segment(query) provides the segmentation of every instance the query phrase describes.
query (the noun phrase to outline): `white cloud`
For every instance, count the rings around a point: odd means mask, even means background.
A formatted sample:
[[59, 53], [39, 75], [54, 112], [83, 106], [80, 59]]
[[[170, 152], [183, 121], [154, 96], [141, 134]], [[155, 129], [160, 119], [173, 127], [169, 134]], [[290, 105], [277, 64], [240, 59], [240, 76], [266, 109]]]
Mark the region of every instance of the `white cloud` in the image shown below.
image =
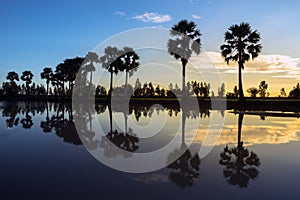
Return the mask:
[[[300, 58], [293, 58], [289, 56], [283, 55], [261, 55], [254, 60], [251, 60], [245, 64], [245, 69], [244, 67], [243, 73], [269, 74], [275, 78], [291, 78], [300, 79]], [[205, 69], [209, 70], [214, 68], [219, 70], [223, 73], [237, 73], [237, 63], [231, 62], [227, 65], [224, 61], [219, 52], [205, 52], [200, 54], [200, 56], [192, 56], [189, 62], [197, 68], [201, 70]]]
[[118, 15], [122, 17], [126, 15], [125, 12], [121, 11], [118, 11], [114, 12], [114, 15]]
[[193, 19], [201, 19], [203, 17], [193, 14], [191, 15]]
[[146, 12], [142, 15], [137, 15], [132, 18], [135, 19], [139, 21], [145, 22], [156, 23], [162, 23], [170, 21], [172, 19], [170, 15], [166, 14], [160, 14], [152, 12]]

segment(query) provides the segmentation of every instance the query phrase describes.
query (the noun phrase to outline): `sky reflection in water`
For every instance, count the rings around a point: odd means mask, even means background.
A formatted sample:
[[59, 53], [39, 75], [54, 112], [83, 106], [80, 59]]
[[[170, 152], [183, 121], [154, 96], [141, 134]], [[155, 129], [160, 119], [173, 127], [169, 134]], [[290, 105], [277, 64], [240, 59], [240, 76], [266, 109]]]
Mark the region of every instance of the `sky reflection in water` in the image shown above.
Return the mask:
[[[202, 142], [212, 115], [223, 115], [220, 111], [202, 110], [196, 117], [201, 121], [198, 130], [185, 132], [185, 142], [190, 141], [196, 134], [196, 140], [189, 150], [185, 149], [182, 141], [178, 139], [178, 147], [165, 158], [172, 159], [172, 154], [180, 152], [184, 154], [165, 168], [154, 172], [139, 174], [132, 174], [116, 171], [105, 166], [92, 157], [85, 148], [75, 130], [74, 117], [70, 112], [71, 107], [65, 105], [52, 103], [38, 103], [30, 104], [1, 102], [0, 107], [0, 149], [0, 179], [1, 196], [13, 199], [19, 198], [30, 199], [51, 199], [55, 198], [76, 199], [86, 198], [123, 199], [222, 199], [235, 198], [251, 199], [255, 198], [264, 199], [268, 198], [277, 199], [295, 199], [298, 195], [298, 186], [300, 178], [299, 131], [300, 126], [298, 118], [267, 117], [263, 120], [258, 116], [243, 114], [234, 114], [229, 111], [224, 111], [225, 123], [224, 128], [217, 144], [206, 158], [200, 158], [197, 153]], [[107, 138], [114, 144], [128, 151], [127, 155], [106, 154], [110, 156], [129, 156], [134, 152], [147, 152], [160, 148], [164, 145], [173, 137], [172, 133], [179, 128], [182, 115], [180, 111], [171, 109], [150, 111], [141, 107], [132, 109], [132, 113], [128, 115], [129, 123], [125, 125], [123, 112], [112, 112], [113, 118], [119, 122], [113, 123], [114, 131], [110, 132], [109, 109], [105, 106], [98, 106], [98, 114], [92, 113], [87, 117], [86, 124], [88, 130], [99, 122], [108, 134]], [[170, 124], [159, 133], [149, 139], [137, 138], [130, 134], [140, 135], [133, 128], [133, 122], [145, 127], [151, 118], [161, 118], [166, 117]], [[96, 135], [92, 131], [87, 133], [85, 143], [89, 143], [89, 148], [108, 148], [104, 143], [105, 138], [92, 139]], [[195, 120], [190, 116], [185, 120], [190, 123]], [[239, 124], [241, 129], [239, 138]], [[127, 125], [127, 132], [123, 131]]]

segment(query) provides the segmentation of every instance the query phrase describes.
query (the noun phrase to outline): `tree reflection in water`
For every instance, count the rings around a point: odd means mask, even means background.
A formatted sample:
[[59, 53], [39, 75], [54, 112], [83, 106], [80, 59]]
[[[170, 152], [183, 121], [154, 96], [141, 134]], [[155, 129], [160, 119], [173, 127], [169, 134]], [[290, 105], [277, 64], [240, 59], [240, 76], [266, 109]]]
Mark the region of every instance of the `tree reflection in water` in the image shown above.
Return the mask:
[[237, 147], [230, 148], [226, 145], [223, 151], [220, 155], [221, 159], [220, 159], [219, 163], [225, 167], [223, 170], [223, 174], [228, 183], [232, 185], [237, 185], [241, 188], [244, 188], [248, 186], [250, 180], [255, 180], [259, 173], [258, 168], [260, 165], [260, 160], [257, 155], [252, 150], [249, 154], [249, 150], [244, 147], [241, 139], [241, 135], [242, 123], [244, 114], [240, 112], [238, 119], [238, 142]]
[[110, 131], [105, 135], [107, 136], [103, 136], [99, 145], [102, 148], [104, 148], [104, 155], [108, 157], [115, 157], [119, 155], [120, 154], [124, 157], [130, 157], [132, 153], [138, 150], [139, 146], [137, 145], [139, 141], [138, 137], [134, 134], [132, 129], [127, 130], [127, 120], [128, 118], [126, 113], [123, 109], [125, 125], [125, 131], [121, 132], [117, 130], [113, 130], [112, 119], [113, 121], [112, 114], [112, 107], [108, 106], [110, 121]]
[[[187, 116], [191, 116], [192, 118], [198, 116], [198, 112], [196, 115], [192, 112], [188, 112], [188, 110], [185, 110], [183, 106], [182, 111], [182, 140], [180, 149], [176, 149], [168, 155], [168, 163], [172, 162], [167, 167], [171, 169], [172, 170], [169, 175], [169, 179], [173, 182], [179, 187], [182, 188], [191, 187], [199, 176], [200, 164], [200, 158], [197, 152], [193, 155], [185, 143], [185, 128], [186, 120]], [[179, 157], [178, 159], [178, 155], [180, 155]], [[202, 117], [201, 113], [200, 116]]]

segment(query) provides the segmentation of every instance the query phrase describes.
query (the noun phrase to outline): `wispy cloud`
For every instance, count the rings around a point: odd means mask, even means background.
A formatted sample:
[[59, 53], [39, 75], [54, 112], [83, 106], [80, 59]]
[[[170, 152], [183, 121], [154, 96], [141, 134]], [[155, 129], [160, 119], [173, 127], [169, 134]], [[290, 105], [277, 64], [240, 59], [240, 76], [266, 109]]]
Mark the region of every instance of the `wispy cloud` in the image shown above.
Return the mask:
[[193, 19], [201, 19], [202, 17], [198, 15], [193, 14], [191, 15]]
[[[269, 74], [275, 78], [289, 78], [300, 79], [300, 58], [294, 58], [284, 55], [261, 55], [255, 59], [245, 63], [245, 68], [243, 72], [244, 73]], [[223, 73], [237, 73], [237, 64], [231, 61], [228, 66], [224, 61], [219, 52], [206, 52], [198, 56], [193, 56], [189, 62], [194, 65], [197, 69], [205, 70], [205, 69], [209, 70], [216, 69]]]
[[170, 21], [172, 19], [170, 15], [166, 14], [160, 14], [152, 12], [146, 12], [142, 15], [137, 15], [132, 18], [135, 19], [139, 21], [145, 22], [156, 23], [162, 23]]
[[115, 14], [113, 15], [118, 15], [122, 17], [126, 15], [126, 13], [122, 11], [117, 11], [113, 13]]

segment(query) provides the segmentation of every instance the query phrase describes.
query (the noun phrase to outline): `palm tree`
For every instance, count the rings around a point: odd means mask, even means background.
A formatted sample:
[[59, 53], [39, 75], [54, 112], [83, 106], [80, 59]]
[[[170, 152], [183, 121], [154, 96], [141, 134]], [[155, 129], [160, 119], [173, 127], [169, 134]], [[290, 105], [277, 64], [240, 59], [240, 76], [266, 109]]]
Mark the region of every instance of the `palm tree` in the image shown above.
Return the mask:
[[19, 81], [19, 77], [17, 73], [13, 71], [12, 71], [8, 73], [6, 77], [7, 80], [11, 82], [4, 82], [3, 85], [3, 90], [4, 90], [6, 94], [10, 95], [14, 95], [19, 93], [20, 89], [20, 88], [15, 81]]
[[123, 52], [124, 50], [124, 54], [122, 56], [123, 63], [120, 70], [123, 71], [125, 71], [126, 75], [125, 82], [124, 98], [126, 98], [128, 88], [128, 74], [130, 78], [136, 70], [137, 72], [137, 69], [139, 65], [139, 57], [132, 48], [128, 47], [124, 47]]
[[34, 76], [32, 72], [27, 70], [23, 72], [21, 78], [22, 81], [25, 81], [26, 87], [26, 94], [29, 95], [30, 93], [30, 85], [32, 82], [32, 80]]
[[200, 52], [200, 45], [201, 47], [200, 38], [201, 34], [199, 30], [196, 28], [196, 24], [193, 21], [189, 22], [186, 20], [181, 20], [171, 28], [170, 33], [170, 35], [175, 38], [173, 39], [169, 39], [168, 44], [167, 43], [169, 53], [177, 60], [180, 59], [182, 64], [183, 69], [182, 70], [182, 94], [184, 98], [186, 96], [185, 81], [185, 72], [186, 66], [193, 52], [194, 53], [198, 55]]
[[92, 74], [96, 69], [94, 65], [94, 63], [98, 63], [99, 61], [99, 57], [97, 53], [93, 52], [88, 52], [88, 53], [85, 59], [84, 68], [87, 72], [90, 72], [90, 81], [89, 85], [93, 84], [92, 83]]
[[244, 69], [244, 63], [248, 61], [251, 57], [252, 59], [256, 58], [262, 49], [262, 45], [259, 43], [261, 38], [259, 33], [255, 30], [253, 31], [249, 23], [242, 22], [240, 25], [235, 24], [231, 26], [225, 33], [225, 43], [220, 46], [222, 58], [223, 56], [228, 65], [230, 61], [238, 62], [238, 72], [239, 96], [240, 100], [244, 100], [244, 95], [242, 85], [242, 69]]
[[82, 57], [77, 57], [73, 58], [64, 60], [64, 63], [63, 63], [65, 70], [66, 82], [67, 80], [69, 84], [68, 87], [68, 95], [72, 95], [71, 94], [73, 90], [74, 82], [76, 78], [76, 76], [84, 60], [84, 58]]
[[65, 63], [61, 63], [57, 65], [55, 70], [56, 78], [58, 82], [58, 84], [61, 88], [60, 95], [63, 96], [65, 95], [65, 84], [67, 81], [67, 72], [66, 65], [63, 64]]
[[260, 83], [258, 91], [261, 97], [264, 98], [265, 98], [265, 97], [267, 93], [266, 91], [268, 87], [268, 83], [267, 85], [266, 81], [261, 81], [261, 83]]
[[41, 78], [42, 79], [46, 79], [47, 90], [46, 93], [48, 96], [49, 92], [49, 85], [51, 78], [51, 77], [53, 73], [51, 68], [47, 67], [45, 68], [44, 68], [42, 73], [40, 74]]
[[13, 71], [10, 72], [9, 71], [6, 77], [6, 79], [10, 81], [11, 83], [15, 81], [15, 80], [18, 81], [19, 81], [19, 77], [17, 73]]
[[112, 96], [113, 84], [113, 74], [117, 74], [120, 69], [120, 67], [122, 63], [121, 59], [122, 51], [121, 52], [118, 48], [109, 46], [110, 47], [106, 47], [104, 51], [105, 55], [99, 58], [102, 65], [102, 67], [108, 70], [108, 71], [111, 75], [110, 83], [109, 98], [113, 97]]

